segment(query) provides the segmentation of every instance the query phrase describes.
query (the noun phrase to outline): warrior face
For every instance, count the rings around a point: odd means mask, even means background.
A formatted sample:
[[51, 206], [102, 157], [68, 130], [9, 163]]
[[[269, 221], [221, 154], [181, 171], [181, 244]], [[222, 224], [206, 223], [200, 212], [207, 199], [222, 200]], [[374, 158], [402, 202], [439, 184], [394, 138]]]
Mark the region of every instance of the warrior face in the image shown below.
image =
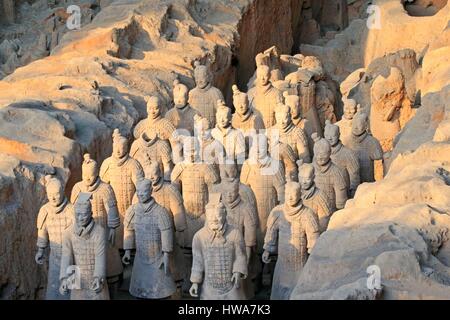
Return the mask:
[[291, 122], [291, 115], [288, 108], [285, 106], [279, 106], [275, 115], [277, 126], [281, 129], [286, 128]]
[[93, 185], [97, 179], [98, 175], [98, 171], [96, 167], [96, 166], [93, 165], [88, 167], [83, 167], [82, 174], [82, 180], [84, 184], [88, 187]]
[[286, 99], [286, 105], [289, 107], [292, 118], [296, 119], [300, 117], [300, 103], [299, 99]]
[[367, 117], [363, 115], [363, 116], [356, 116], [352, 123], [352, 134], [356, 136], [360, 136], [361, 135], [367, 131]]
[[356, 101], [352, 99], [347, 99], [349, 100], [344, 100], [344, 118], [348, 120], [352, 120], [354, 116], [357, 111], [357, 108]]
[[152, 186], [151, 181], [147, 179], [143, 179], [137, 183], [136, 194], [140, 203], [142, 204], [146, 203], [151, 199], [152, 193]]
[[120, 159], [126, 156], [128, 150], [127, 149], [127, 140], [123, 138], [118, 140], [113, 143], [113, 157], [117, 159]]
[[47, 197], [49, 202], [52, 206], [56, 207], [61, 204], [64, 198], [64, 193], [61, 186], [57, 183], [53, 183], [47, 187]]
[[238, 98], [234, 100], [234, 105], [236, 109], [236, 112], [241, 115], [245, 115], [248, 112], [249, 108], [249, 104], [248, 99], [246, 95], [242, 95], [242, 98], [241, 96]]
[[149, 170], [149, 178], [151, 181], [153, 186], [157, 185], [162, 177], [161, 171], [159, 166], [158, 163], [153, 163], [155, 162], [151, 163]]
[[161, 112], [160, 106], [159, 105], [159, 101], [157, 97], [150, 97], [147, 103], [147, 109], [148, 117], [150, 117], [152, 119], [156, 119], [160, 116]]
[[225, 188], [225, 191], [223, 192], [223, 196], [226, 203], [230, 204], [232, 203], [238, 198], [239, 194], [239, 183], [237, 182], [231, 182], [233, 183], [228, 183]]
[[294, 182], [290, 183], [288, 183], [286, 187], [286, 195], [285, 193], [286, 202], [289, 206], [293, 207], [297, 205], [301, 200], [301, 189], [299, 184]]
[[231, 124], [231, 113], [229, 108], [219, 108], [216, 113], [216, 121], [218, 126], [223, 129], [228, 128]]
[[91, 222], [92, 218], [92, 212], [90, 202], [85, 203], [87, 204], [77, 205], [75, 206], [76, 220], [77, 226], [81, 228], [81, 227], [85, 227]]
[[187, 87], [184, 91], [183, 87], [185, 86], [179, 88], [183, 88], [182, 89], [174, 91], [174, 101], [175, 107], [180, 109], [184, 108], [187, 104], [188, 100], [188, 92]]
[[206, 223], [209, 229], [213, 231], [216, 231], [221, 230], [226, 220], [226, 211], [225, 207], [221, 204], [220, 205], [207, 208], [206, 213]]
[[258, 134], [254, 136], [251, 143], [250, 152], [249, 152], [252, 158], [257, 159], [264, 159], [267, 155], [268, 157], [268, 142], [267, 137], [263, 134]]
[[338, 127], [334, 125], [327, 125], [325, 128], [324, 135], [325, 139], [330, 143], [330, 145], [334, 147], [335, 146], [338, 144], [340, 136], [339, 127]]
[[204, 89], [205, 88], [209, 85], [210, 81], [210, 76], [208, 71], [206, 67], [202, 66], [196, 68], [195, 73], [194, 75], [196, 84], [200, 89]]
[[268, 84], [270, 79], [270, 71], [269, 67], [265, 66], [266, 65], [262, 65], [257, 68], [257, 83], [262, 86], [264, 86]]
[[299, 182], [301, 186], [302, 190], [306, 190], [310, 189], [313, 185], [315, 176], [314, 171], [312, 165], [304, 165], [300, 168], [299, 173]]

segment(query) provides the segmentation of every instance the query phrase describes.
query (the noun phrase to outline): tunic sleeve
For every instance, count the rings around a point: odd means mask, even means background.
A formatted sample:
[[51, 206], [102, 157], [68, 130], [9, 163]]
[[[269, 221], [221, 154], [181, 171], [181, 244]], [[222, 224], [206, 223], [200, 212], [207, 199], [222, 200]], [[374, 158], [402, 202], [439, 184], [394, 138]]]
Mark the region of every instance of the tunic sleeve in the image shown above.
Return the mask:
[[95, 253], [95, 258], [94, 277], [101, 279], [105, 279], [106, 275], [106, 240], [104, 235], [105, 233], [103, 228], [99, 225], [94, 226], [96, 232]]
[[348, 198], [348, 194], [347, 185], [344, 177], [341, 170], [340, 171], [338, 167], [335, 167], [334, 174], [334, 189], [336, 197], [336, 204], [335, 204], [337, 209], [343, 209]]
[[302, 129], [297, 127], [298, 135], [297, 144], [298, 158], [303, 160], [305, 164], [306, 163], [310, 163], [311, 159], [309, 151], [308, 142], [303, 130]]
[[304, 219], [305, 230], [307, 239], [307, 243], [308, 253], [313, 248], [316, 242], [316, 241], [320, 234], [318, 221], [317, 221], [316, 217], [312, 211], [308, 208], [307, 207], [307, 212], [305, 212]]
[[135, 186], [137, 185], [137, 181], [138, 181], [144, 178], [145, 176], [143, 169], [139, 162], [133, 159], [132, 158], [133, 166], [131, 171], [132, 175], [132, 180]]
[[284, 190], [285, 180], [282, 174], [280, 169], [277, 174], [273, 176], [274, 181], [273, 184], [278, 196], [278, 201], [279, 203], [283, 203], [284, 201], [284, 194], [285, 194]]
[[134, 222], [135, 216], [134, 205], [131, 205], [126, 212], [124, 222], [124, 239], [123, 246], [124, 250], [128, 250], [135, 249], [135, 237]]
[[108, 157], [102, 164], [100, 168], [99, 175], [102, 181], [106, 182], [104, 183], [108, 183], [110, 182], [109, 173], [109, 164], [110, 160]]
[[265, 250], [271, 253], [276, 253], [277, 251], [278, 236], [279, 224], [279, 215], [280, 213], [278, 207], [275, 207], [271, 212], [268, 218], [267, 225], [267, 229], [264, 241], [264, 247], [263, 245], [264, 250]]
[[371, 148], [372, 149], [371, 152], [370, 156], [372, 160], [379, 160], [383, 159], [383, 151], [381, 145], [378, 140], [372, 137], [371, 136], [373, 142]]
[[79, 186], [78, 188], [78, 184], [79, 183], [75, 184], [73, 188], [71, 194], [70, 201], [73, 205], [75, 203], [78, 196], [80, 192], [81, 192]]
[[256, 235], [258, 223], [258, 217], [256, 211], [248, 205], [245, 205], [246, 207], [243, 213], [244, 213], [244, 236], [245, 246], [248, 247], [252, 247], [256, 246]]
[[42, 207], [39, 212], [37, 222], [38, 235], [37, 242], [37, 247], [44, 249], [45, 248], [49, 245], [49, 237], [46, 220], [47, 220], [47, 213], [44, 207]]
[[236, 163], [239, 164], [243, 164], [245, 160], [246, 152], [246, 146], [245, 139], [241, 131], [239, 130], [235, 130], [237, 131], [236, 138], [235, 152], [236, 156]]
[[235, 251], [235, 259], [233, 263], [233, 273], [239, 273], [243, 275], [242, 278], [244, 279], [247, 277], [248, 273], [247, 263], [247, 259], [244, 240], [242, 234], [236, 229], [234, 229], [233, 233], [235, 233], [234, 245]]
[[73, 265], [73, 250], [72, 246], [71, 237], [72, 229], [70, 228], [63, 233], [62, 249], [62, 253], [60, 271], [60, 280], [67, 278], [67, 268], [72, 265]]
[[192, 246], [193, 261], [190, 281], [193, 283], [202, 283], [205, 269], [204, 262], [203, 253], [203, 249], [201, 241], [201, 232], [197, 232], [194, 236]]
[[187, 228], [187, 224], [184, 205], [183, 204], [183, 200], [180, 193], [179, 192], [174, 186], [170, 185], [169, 184], [170, 192], [170, 211], [172, 212], [173, 216], [175, 231], [179, 232], [183, 231]]
[[104, 202], [105, 208], [107, 212], [107, 224], [109, 228], [114, 229], [120, 226], [120, 219], [115, 196], [114, 192], [111, 186], [106, 184], [103, 193], [104, 191]]
[[352, 150], [348, 149], [348, 167], [347, 167], [350, 180], [350, 189], [352, 190], [356, 190], [356, 189], [360, 183], [360, 166], [358, 158]]
[[159, 221], [159, 227], [161, 234], [161, 247], [163, 252], [169, 252], [169, 253], [173, 251], [173, 245], [174, 233], [173, 228], [172, 219], [170, 215], [167, 211], [167, 210], [161, 207], [158, 209], [160, 210]]

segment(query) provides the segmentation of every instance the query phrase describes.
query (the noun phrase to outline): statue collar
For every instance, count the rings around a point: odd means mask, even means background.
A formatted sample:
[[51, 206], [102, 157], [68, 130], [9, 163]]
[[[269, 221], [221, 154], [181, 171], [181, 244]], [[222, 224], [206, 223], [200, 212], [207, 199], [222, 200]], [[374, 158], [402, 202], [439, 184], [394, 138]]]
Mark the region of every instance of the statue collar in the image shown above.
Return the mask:
[[97, 177], [96, 181], [90, 186], [87, 187], [87, 191], [89, 192], [93, 192], [97, 189], [100, 184], [101, 181], [99, 177]]
[[315, 184], [313, 184], [309, 189], [305, 190], [302, 189], [302, 199], [305, 200], [309, 199], [315, 194], [316, 188]]
[[330, 159], [327, 164], [326, 164], [322, 166], [323, 165], [317, 165], [319, 164], [315, 163], [317, 168], [319, 169], [321, 173], [326, 173], [329, 169], [331, 167], [332, 163], [331, 159]]
[[[158, 141], [158, 137], [156, 134], [155, 137], [152, 139], [148, 138], [148, 137], [144, 132], [141, 136], [140, 143], [145, 147], [149, 147], [156, 143], [157, 139]], [[145, 135], [147, 138], [147, 139], [143, 136]]]
[[304, 119], [300, 116], [296, 118], [292, 118], [292, 123], [296, 126], [298, 126], [301, 122], [301, 121]]
[[79, 227], [76, 223], [75, 226], [75, 231], [76, 235], [85, 239], [89, 237], [93, 228], [94, 228], [95, 222], [95, 221], [92, 217], [91, 220], [87, 226], [85, 227]]
[[220, 128], [217, 124], [216, 126], [217, 132], [223, 137], [227, 136], [232, 130], [233, 129], [231, 124], [226, 128]]
[[127, 153], [125, 156], [119, 159], [116, 159], [114, 156], [113, 159], [115, 164], [119, 167], [120, 167], [128, 160], [129, 156]]
[[257, 160], [257, 164], [259, 168], [270, 166], [271, 162], [272, 159], [268, 156], [266, 154], [265, 158], [261, 159], [259, 159]]
[[250, 107], [249, 107], [246, 113], [242, 115], [236, 112], [236, 114], [241, 122], [245, 122], [250, 118], [253, 113]]
[[331, 148], [332, 152], [332, 154], [336, 154], [342, 149], [343, 145], [341, 141], [339, 141], [335, 146]]
[[209, 237], [210, 243], [212, 244], [215, 240], [222, 244], [225, 244], [226, 242], [225, 234], [227, 227], [227, 223], [225, 222], [219, 230], [215, 231], [212, 230], [208, 228], [210, 236]]
[[294, 123], [293, 125], [292, 120], [287, 126], [281, 129], [282, 133], [286, 133], [285, 134], [290, 132], [291, 131], [295, 128]]
[[366, 130], [364, 133], [359, 136], [356, 136], [352, 134], [354, 139], [355, 139], [356, 142], [360, 143], [364, 141], [368, 135], [368, 133]]
[[153, 197], [151, 197], [151, 199], [146, 203], [140, 203], [141, 209], [142, 209], [144, 213], [148, 214], [153, 208], [156, 202], [155, 201]]
[[301, 200], [300, 199], [297, 205], [292, 207], [285, 202], [284, 208], [284, 212], [289, 216], [293, 216], [300, 212], [303, 207], [303, 204]]
[[197, 89], [204, 92], [209, 90], [211, 87], [212, 86], [211, 83], [207, 83], [209, 84], [203, 88], [197, 87], [195, 88]]
[[238, 206], [241, 201], [241, 198], [239, 194], [238, 194], [237, 198], [231, 203], [227, 203], [226, 205], [231, 209], [233, 209]]
[[65, 196], [63, 200], [58, 206], [52, 208], [54, 208], [56, 214], [58, 214], [62, 212], [65, 208], [68, 203], [68, 200]]
[[260, 92], [264, 94], [268, 93], [272, 87], [272, 85], [269, 81], [269, 83], [265, 85], [264, 86], [260, 85], [257, 87]]

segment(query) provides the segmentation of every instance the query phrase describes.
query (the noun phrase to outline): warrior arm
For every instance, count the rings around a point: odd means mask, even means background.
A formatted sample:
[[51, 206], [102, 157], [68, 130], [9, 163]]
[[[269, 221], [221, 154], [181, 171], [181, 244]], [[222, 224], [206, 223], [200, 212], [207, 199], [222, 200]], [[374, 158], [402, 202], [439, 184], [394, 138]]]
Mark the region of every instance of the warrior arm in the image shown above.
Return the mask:
[[372, 137], [373, 139], [373, 143], [371, 148], [372, 150], [371, 155], [370, 155], [372, 160], [383, 160], [383, 151], [381, 146], [378, 140], [377, 139]]
[[349, 164], [347, 168], [349, 176], [350, 182], [350, 190], [356, 190], [358, 186], [360, 183], [360, 166], [359, 161], [354, 152], [349, 149]]
[[246, 205], [248, 209], [243, 212], [245, 214], [244, 219], [244, 236], [245, 246], [248, 247], [255, 247], [257, 242], [256, 237], [258, 222], [258, 217], [256, 211], [248, 205]]
[[336, 170], [334, 188], [336, 199], [336, 209], [343, 209], [348, 198], [348, 192], [346, 182], [341, 170], [340, 170], [336, 167], [339, 170]]
[[131, 171], [131, 177], [134, 185], [136, 186], [138, 181], [144, 179], [145, 177], [144, 171], [142, 167], [138, 161], [133, 159], [134, 160], [133, 167]]
[[319, 225], [316, 217], [313, 213], [312, 210], [308, 209], [305, 216], [304, 215], [305, 225], [305, 229], [307, 240], [307, 244], [308, 252], [312, 251], [311, 250], [314, 246], [316, 242], [316, 241], [320, 234]]
[[123, 248], [124, 250], [128, 250], [135, 249], [135, 238], [134, 221], [135, 213], [134, 209], [134, 205], [131, 205], [126, 212], [124, 222], [124, 235]]
[[109, 165], [110, 159], [106, 159], [102, 164], [100, 168], [99, 175], [102, 181], [109, 184], [110, 180], [108, 172], [109, 170]]
[[49, 246], [49, 236], [46, 222], [48, 214], [44, 208], [41, 208], [38, 214], [37, 225], [38, 232], [37, 243], [37, 247], [44, 249]]
[[173, 166], [172, 157], [172, 152], [170, 146], [166, 141], [162, 141], [160, 145], [161, 153], [161, 161], [163, 166], [164, 176], [164, 180], [166, 181], [170, 181], [170, 177]]
[[94, 278], [103, 279], [105, 279], [106, 275], [106, 239], [104, 235], [105, 234], [103, 228], [101, 228], [98, 224], [98, 232], [96, 237], [95, 250], [95, 261], [94, 274]]
[[297, 140], [297, 146], [298, 158], [303, 160], [304, 163], [310, 163], [311, 159], [309, 151], [308, 142], [304, 133], [302, 129], [298, 128], [299, 134], [299, 136]]
[[296, 161], [298, 161], [297, 156], [290, 146], [286, 144], [282, 143], [279, 145], [280, 149], [280, 157], [283, 163], [284, 163], [286, 180], [288, 178], [293, 181], [297, 178], [298, 172]]
[[240, 130], [236, 130], [237, 134], [236, 138], [235, 151], [235, 155], [236, 159], [235, 160], [238, 165], [242, 165], [244, 163], [246, 154], [246, 145], [244, 136]]
[[202, 283], [203, 279], [203, 275], [205, 270], [202, 245], [200, 237], [201, 237], [201, 233], [197, 232], [193, 238], [192, 249], [193, 258], [191, 274], [190, 281], [193, 283]]
[[60, 280], [64, 279], [68, 277], [67, 272], [67, 268], [72, 265], [74, 264], [73, 253], [73, 249], [71, 239], [71, 234], [72, 230], [71, 229], [67, 229], [63, 234], [62, 249], [61, 263], [60, 270]]
[[178, 232], [182, 232], [183, 231], [187, 228], [187, 224], [184, 205], [183, 200], [180, 193], [179, 192], [174, 186], [170, 185], [171, 192], [170, 203], [170, 211], [172, 212], [173, 216], [175, 230]]
[[161, 245], [162, 251], [168, 253], [173, 252], [174, 242], [173, 244], [174, 236], [174, 231], [172, 222], [172, 218], [168, 211], [160, 206], [161, 213], [159, 217], [159, 227], [161, 234]]
[[279, 214], [278, 207], [275, 207], [271, 212], [268, 218], [267, 225], [267, 229], [264, 241], [264, 247], [263, 245], [264, 250], [269, 252], [273, 254], [277, 252], [278, 236], [279, 226], [278, 221], [279, 223]]
[[115, 229], [120, 226], [120, 219], [115, 196], [114, 192], [111, 186], [109, 185], [106, 186], [104, 202], [105, 208], [107, 212], [107, 224], [109, 228], [114, 229]]
[[280, 171], [273, 177], [275, 179], [274, 183], [274, 187], [276, 190], [278, 197], [278, 203], [283, 203], [284, 201], [284, 196], [285, 194], [284, 189], [285, 181], [283, 176]]
[[76, 201], [80, 192], [81, 192], [80, 187], [79, 189], [78, 184], [79, 183], [75, 184], [72, 190], [70, 199], [70, 203], [74, 204]]
[[244, 240], [240, 232], [236, 229], [235, 230], [235, 241], [234, 245], [235, 249], [235, 259], [233, 263], [233, 274], [235, 273], [239, 273], [242, 275], [241, 278], [244, 279], [247, 277], [248, 273], [247, 254], [246, 252]]

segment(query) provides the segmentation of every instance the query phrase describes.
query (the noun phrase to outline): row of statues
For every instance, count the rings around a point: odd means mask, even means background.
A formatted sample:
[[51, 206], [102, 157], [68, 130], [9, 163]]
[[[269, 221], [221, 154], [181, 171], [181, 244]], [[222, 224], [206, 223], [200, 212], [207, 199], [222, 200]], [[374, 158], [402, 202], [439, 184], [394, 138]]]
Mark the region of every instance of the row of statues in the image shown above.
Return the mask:
[[196, 88], [191, 91], [176, 79], [173, 90], [174, 107], [165, 113], [158, 97], [147, 97], [148, 117], [137, 124], [134, 130], [132, 143], [115, 128], [113, 135], [112, 155], [100, 165], [86, 153], [82, 167], [82, 180], [73, 186], [70, 201], [65, 197], [63, 184], [54, 176], [46, 176], [47, 203], [39, 211], [37, 224], [38, 232], [36, 262], [43, 264], [46, 249], [50, 248], [47, 299], [67, 298], [69, 290], [71, 299], [109, 299], [111, 288], [122, 282], [124, 266], [132, 265], [129, 293], [137, 298], [158, 299], [181, 296], [182, 288], [186, 286], [192, 296], [204, 299], [250, 299], [273, 274], [271, 299], [287, 299], [319, 235], [326, 230], [331, 216], [337, 210], [344, 208], [346, 201], [354, 195], [359, 184], [374, 181], [373, 162], [382, 159], [383, 153], [380, 144], [368, 131], [368, 115], [356, 110], [355, 100], [344, 100], [345, 118], [334, 125], [326, 119], [319, 130], [304, 117], [301, 102], [304, 97], [288, 92], [283, 93], [270, 83], [271, 71], [266, 65], [258, 66], [255, 87], [246, 94], [233, 85], [234, 112], [225, 104], [221, 91], [211, 85], [212, 75], [205, 66], [195, 65]]

